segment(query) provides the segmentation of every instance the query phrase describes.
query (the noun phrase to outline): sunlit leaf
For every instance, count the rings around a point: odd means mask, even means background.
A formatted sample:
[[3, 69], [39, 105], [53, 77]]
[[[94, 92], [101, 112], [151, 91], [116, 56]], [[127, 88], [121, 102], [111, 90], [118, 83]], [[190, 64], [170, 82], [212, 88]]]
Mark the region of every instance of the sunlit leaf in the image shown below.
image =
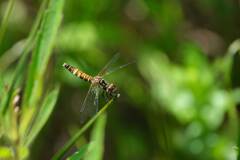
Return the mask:
[[7, 159], [12, 158], [13, 154], [12, 150], [8, 147], [6, 147], [0, 146], [0, 159]]

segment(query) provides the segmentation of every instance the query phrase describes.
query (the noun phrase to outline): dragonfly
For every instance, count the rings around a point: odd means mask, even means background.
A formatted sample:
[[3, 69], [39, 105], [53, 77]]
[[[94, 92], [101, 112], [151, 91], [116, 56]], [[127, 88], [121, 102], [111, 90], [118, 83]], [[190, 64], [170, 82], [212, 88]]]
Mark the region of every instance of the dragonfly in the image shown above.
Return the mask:
[[105, 80], [103, 77], [110, 74], [115, 71], [125, 67], [133, 62], [129, 63], [128, 63], [118, 67], [111, 70], [109, 70], [109, 67], [119, 58], [119, 54], [115, 54], [112, 59], [108, 62], [96, 76], [92, 76], [69, 64], [65, 63], [63, 63], [63, 67], [64, 67], [71, 73], [77, 77], [91, 84], [89, 88], [86, 96], [83, 102], [80, 110], [81, 114], [81, 122], [83, 122], [88, 118], [90, 117], [98, 111], [99, 101], [99, 95], [104, 94], [106, 99], [108, 100], [112, 99], [116, 99], [120, 97], [120, 93], [116, 85]]

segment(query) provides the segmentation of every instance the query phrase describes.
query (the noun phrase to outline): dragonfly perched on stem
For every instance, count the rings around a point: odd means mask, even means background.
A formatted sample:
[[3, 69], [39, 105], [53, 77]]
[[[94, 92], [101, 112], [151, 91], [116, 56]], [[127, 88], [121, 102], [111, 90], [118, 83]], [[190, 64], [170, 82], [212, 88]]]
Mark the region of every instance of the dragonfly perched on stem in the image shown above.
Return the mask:
[[99, 96], [103, 93], [108, 100], [112, 99], [116, 99], [120, 97], [120, 93], [118, 89], [115, 84], [107, 82], [103, 77], [104, 76], [108, 75], [115, 71], [125, 67], [128, 65], [133, 63], [133, 62], [125, 64], [111, 70], [108, 70], [111, 65], [119, 58], [119, 54], [115, 54], [113, 57], [103, 68], [96, 76], [92, 76], [82, 71], [77, 68], [66, 63], [63, 64], [63, 68], [64, 67], [73, 74], [79, 78], [84, 80], [90, 83], [91, 84], [88, 91], [86, 96], [82, 104], [82, 106], [80, 110], [81, 114], [81, 119], [82, 123], [84, 121], [90, 116], [98, 111], [99, 100]]

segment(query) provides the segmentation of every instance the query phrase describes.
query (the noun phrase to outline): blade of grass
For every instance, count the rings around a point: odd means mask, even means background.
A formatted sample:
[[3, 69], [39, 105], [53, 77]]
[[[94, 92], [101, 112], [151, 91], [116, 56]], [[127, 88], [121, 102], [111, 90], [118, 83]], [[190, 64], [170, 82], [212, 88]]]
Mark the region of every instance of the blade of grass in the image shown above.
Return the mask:
[[110, 100], [102, 109], [101, 107], [101, 110], [94, 116], [79, 130], [65, 145], [53, 156], [52, 160], [60, 160], [64, 155], [73, 145], [79, 138], [93, 123], [109, 106], [112, 102], [114, 100]]
[[224, 69], [225, 77], [225, 78], [228, 83], [229, 87], [232, 87], [234, 82], [233, 83], [234, 78], [231, 76], [239, 76], [239, 74], [234, 75], [232, 74], [233, 70], [234, 69], [238, 69], [240, 68], [236, 68], [233, 66], [237, 64], [235, 62], [235, 64], [233, 63], [237, 60], [236, 56], [237, 58], [240, 54], [239, 55], [240, 49], [240, 39], [239, 39], [235, 41], [230, 45], [230, 46], [226, 55], [223, 59], [224, 63], [225, 62], [223, 66], [225, 70]]
[[37, 30], [41, 22], [45, 8], [48, 2], [48, 0], [43, 0], [35, 22], [30, 33], [29, 37], [28, 37], [24, 48], [21, 54], [22, 55], [18, 63], [12, 79], [10, 83], [9, 84], [9, 89], [8, 94], [5, 95], [2, 100], [0, 106], [0, 113], [4, 115], [6, 113], [7, 107], [9, 104], [10, 97], [12, 96], [14, 89], [16, 89], [22, 79], [23, 78], [26, 64], [27, 58], [34, 44], [36, 35], [37, 34]]
[[[240, 76], [239, 72], [240, 64], [240, 39], [238, 39], [231, 44], [228, 50], [228, 52], [224, 59], [226, 64], [227, 71], [226, 71], [225, 75], [228, 79], [229, 87], [231, 87], [233, 95], [239, 88], [240, 88]], [[239, 149], [240, 145], [240, 124], [237, 111], [237, 105], [240, 105], [236, 100], [235, 98], [236, 98], [234, 94], [232, 98], [232, 104], [230, 104], [229, 111], [228, 110], [229, 118], [229, 127], [228, 131], [231, 133], [231, 137], [238, 142], [236, 142], [236, 143], [238, 147], [238, 155], [237, 159], [240, 160], [240, 153]], [[236, 139], [236, 135], [237, 133], [237, 137]]]
[[54, 108], [55, 104], [56, 103], [59, 91], [59, 87], [56, 87], [55, 89], [48, 94], [44, 100], [42, 105], [37, 115], [32, 128], [28, 136], [26, 136], [25, 141], [23, 139], [23, 143], [27, 145], [25, 146], [30, 146], [31, 144], [39, 133], [49, 118]]
[[105, 131], [106, 119], [106, 113], [104, 113], [98, 118], [93, 129], [91, 136], [91, 141], [88, 148], [87, 152], [84, 157], [84, 160], [101, 160], [103, 156], [104, 135]]
[[81, 160], [84, 156], [87, 151], [89, 145], [87, 144], [83, 145], [82, 148], [81, 146], [79, 150], [69, 157], [68, 156], [67, 160]]
[[50, 0], [48, 8], [45, 12], [45, 14], [43, 18], [43, 22], [40, 28], [37, 38], [36, 46], [34, 50], [31, 63], [29, 67], [28, 74], [27, 82], [23, 99], [23, 107], [25, 108], [37, 106], [37, 104], [42, 94], [43, 82], [44, 74], [49, 60], [58, 28], [59, 28], [62, 17], [62, 12], [63, 8], [64, 0]]
[[2, 44], [2, 41], [4, 37], [4, 35], [6, 31], [9, 19], [9, 18], [14, 7], [15, 1], [17, 0], [10, 0], [7, 7], [5, 14], [3, 17], [3, 19], [0, 30], [0, 44]]
[[237, 160], [240, 160], [240, 149], [239, 151], [240, 145], [240, 123], [238, 115], [237, 107], [240, 105], [237, 93], [240, 87], [240, 76], [239, 72], [240, 66], [240, 39], [238, 40], [237, 40], [230, 46], [229, 53], [230, 54], [232, 55], [230, 73], [231, 80], [231, 84], [232, 88], [234, 88], [235, 95], [234, 96], [235, 100], [235, 104], [232, 108], [231, 111], [230, 120], [231, 126], [235, 127], [237, 130], [238, 137], [237, 138], [237, 152], [238, 152], [237, 156]]

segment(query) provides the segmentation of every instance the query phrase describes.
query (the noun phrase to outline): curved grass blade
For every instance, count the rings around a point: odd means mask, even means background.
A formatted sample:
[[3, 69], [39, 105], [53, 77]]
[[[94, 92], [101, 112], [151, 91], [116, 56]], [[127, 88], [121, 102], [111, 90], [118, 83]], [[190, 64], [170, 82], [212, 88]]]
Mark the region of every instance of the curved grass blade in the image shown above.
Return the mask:
[[39, 111], [33, 124], [32, 128], [29, 133], [29, 135], [27, 135], [25, 139], [27, 141], [23, 142], [26, 146], [30, 146], [31, 144], [39, 133], [49, 118], [53, 110], [56, 103], [59, 91], [59, 87], [56, 87], [55, 89], [48, 94], [44, 100], [42, 105]]
[[104, 113], [98, 118], [93, 129], [91, 136], [91, 141], [88, 148], [87, 152], [84, 157], [84, 160], [101, 160], [103, 156], [104, 147], [104, 137], [106, 121], [106, 113]]
[[60, 160], [64, 155], [74, 144], [79, 138], [93, 123], [102, 113], [103, 115], [103, 113], [110, 105], [113, 101], [113, 99], [112, 99], [106, 104], [105, 105], [100, 111], [96, 113], [96, 115], [91, 118], [75, 135], [58, 151], [53, 157], [52, 160]]

